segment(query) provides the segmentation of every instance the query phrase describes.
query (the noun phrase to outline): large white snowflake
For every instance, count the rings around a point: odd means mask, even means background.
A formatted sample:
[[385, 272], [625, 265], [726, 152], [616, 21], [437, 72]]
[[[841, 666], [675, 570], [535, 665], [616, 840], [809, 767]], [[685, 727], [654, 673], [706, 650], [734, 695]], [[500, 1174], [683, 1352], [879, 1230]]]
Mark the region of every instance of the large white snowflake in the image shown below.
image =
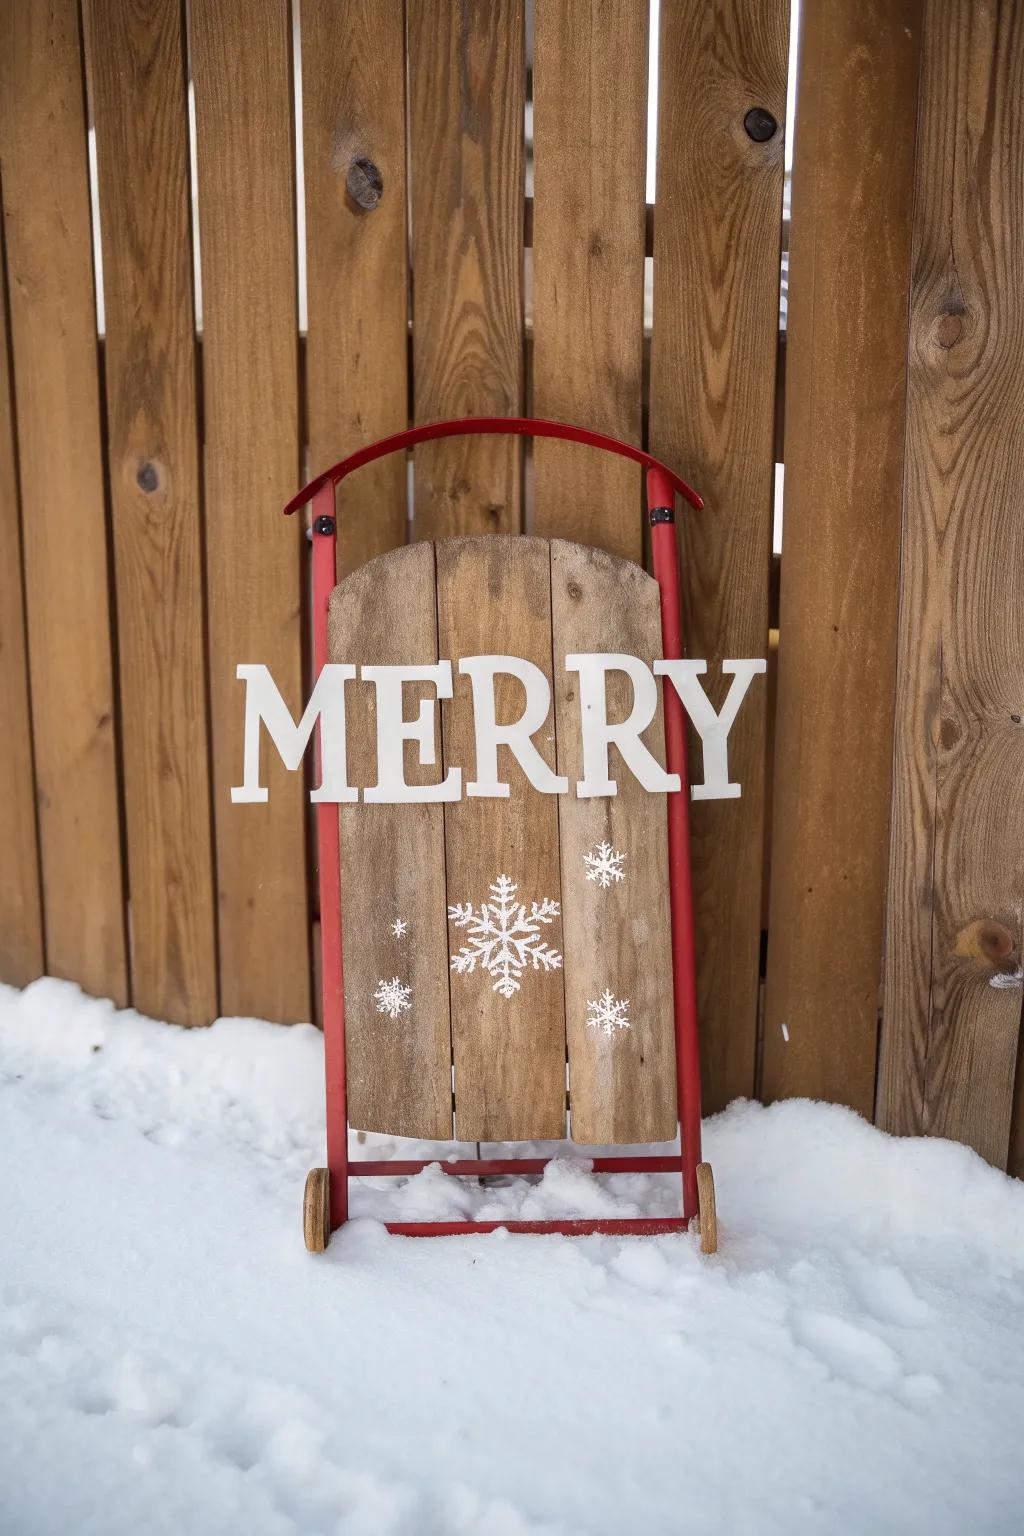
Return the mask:
[[396, 1020], [402, 1013], [411, 1009], [411, 986], [403, 984], [397, 976], [389, 980], [381, 979], [374, 994], [374, 999], [379, 1013], [388, 1015], [392, 1020]]
[[584, 855], [584, 862], [587, 867], [586, 880], [595, 881], [603, 888], [607, 888], [614, 882], [622, 882], [625, 877], [623, 866], [626, 855], [615, 850], [609, 842], [602, 841], [591, 852]]
[[533, 901], [528, 913], [524, 903], [516, 901], [517, 886], [504, 874], [490, 886], [491, 901], [482, 902], [477, 909], [471, 902], [448, 907], [449, 920], [458, 928], [468, 929], [468, 942], [451, 959], [451, 969], [459, 974], [471, 974], [479, 966], [494, 978], [493, 990], [507, 999], [520, 989], [522, 972], [531, 964], [533, 969], [556, 970], [562, 966], [562, 953], [541, 941], [540, 926], [551, 924], [560, 914], [559, 903], [546, 898], [541, 903]]
[[610, 990], [606, 987], [600, 998], [587, 1001], [588, 1016], [586, 1021], [587, 1026], [603, 1030], [606, 1035], [610, 1036], [620, 1029], [627, 1029], [631, 1026], [628, 1014], [629, 1000], [617, 1000]]

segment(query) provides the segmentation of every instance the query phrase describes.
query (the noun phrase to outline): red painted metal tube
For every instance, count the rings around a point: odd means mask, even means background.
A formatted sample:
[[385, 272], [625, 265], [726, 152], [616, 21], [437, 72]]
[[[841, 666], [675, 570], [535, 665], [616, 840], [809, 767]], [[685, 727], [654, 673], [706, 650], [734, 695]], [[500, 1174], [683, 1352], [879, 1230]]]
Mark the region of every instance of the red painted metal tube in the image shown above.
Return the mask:
[[413, 447], [420, 443], [456, 435], [512, 435], [555, 438], [589, 445], [627, 458], [649, 469], [658, 468], [674, 489], [698, 511], [704, 504], [698, 493], [668, 467], [648, 453], [614, 437], [566, 424], [542, 419], [518, 417], [473, 417], [431, 423], [408, 429], [384, 438], [357, 451], [317, 476], [292, 498], [284, 508], [285, 515], [290, 515], [301, 508], [329, 482], [336, 484], [357, 469], [391, 453]]
[[[439, 1159], [380, 1160], [352, 1160], [348, 1166], [349, 1177], [386, 1177], [411, 1176], [436, 1163], [446, 1175], [461, 1176], [534, 1175], [543, 1173], [551, 1159], [507, 1159], [445, 1160]], [[593, 1173], [679, 1173], [682, 1168], [681, 1156], [599, 1157], [580, 1161], [589, 1161]]]
[[[330, 1176], [330, 1215], [332, 1231], [348, 1219], [347, 1101], [342, 953], [339, 808], [335, 802], [317, 803], [317, 838], [318, 846], [326, 1096], [327, 1159]], [[319, 677], [328, 657], [328, 602], [336, 580], [336, 529], [334, 485], [328, 480], [316, 491], [313, 508], [313, 616], [315, 677]], [[318, 755], [322, 751], [318, 721]]]
[[650, 1235], [685, 1230], [687, 1223], [683, 1217], [669, 1217], [547, 1220], [526, 1220], [446, 1222], [388, 1222], [384, 1224], [389, 1233], [409, 1237], [454, 1236], [493, 1232], [502, 1229], [512, 1232], [543, 1234], [583, 1235], [596, 1233], [607, 1235]]
[[[688, 1219], [698, 1214], [696, 1166], [701, 1159], [700, 1071], [694, 929], [689, 826], [689, 783], [686, 743], [686, 720], [680, 696], [666, 678], [663, 690], [667, 770], [680, 776], [681, 790], [667, 796], [668, 841], [674, 995], [677, 1089], [683, 1168], [683, 1210]], [[682, 655], [680, 598], [674, 508], [674, 485], [658, 466], [650, 468], [646, 477], [654, 572], [660, 588], [663, 650], [665, 659], [679, 659]]]

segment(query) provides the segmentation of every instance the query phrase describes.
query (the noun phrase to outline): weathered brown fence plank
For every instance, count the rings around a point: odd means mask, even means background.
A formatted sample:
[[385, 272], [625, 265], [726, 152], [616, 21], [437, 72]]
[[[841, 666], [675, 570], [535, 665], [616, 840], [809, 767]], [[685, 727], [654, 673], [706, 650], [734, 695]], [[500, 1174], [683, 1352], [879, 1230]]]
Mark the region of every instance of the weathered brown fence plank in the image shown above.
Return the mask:
[[[441, 803], [377, 804], [365, 802], [340, 806], [342, 865], [343, 944], [349, 1120], [362, 1129], [432, 1139], [452, 1137], [451, 1051], [444, 853], [444, 810]], [[331, 595], [330, 660], [372, 665], [433, 665], [438, 659], [434, 546], [429, 541], [376, 559], [347, 577]], [[346, 684], [348, 782], [361, 787], [377, 783], [377, 732], [374, 684], [353, 680]], [[433, 685], [405, 684], [405, 718], [416, 718], [422, 698], [435, 701], [435, 766], [423, 766], [411, 742], [405, 749], [406, 781], [412, 785], [440, 783], [440, 723]], [[409, 995], [381, 992], [393, 980], [410, 989]]]
[[71, 0], [29, 0], [0, 8], [0, 142], [22, 503], [26, 600], [47, 965], [50, 973], [76, 981], [88, 992], [127, 1002], [127, 981], [100, 414], [82, 58], [78, 6]]
[[184, 17], [177, 0], [158, 0], [142, 8], [128, 0], [111, 0], [92, 9], [90, 34], [104, 265], [107, 413], [116, 565], [121, 715], [132, 933], [132, 995], [136, 1008], [155, 1017], [190, 1025], [210, 1022], [218, 1014], [210, 809], [192, 283]]
[[[641, 430], [648, 8], [646, 0], [550, 0], [537, 8], [534, 49], [533, 410], [539, 416], [568, 421], [639, 443]], [[534, 533], [581, 540], [634, 560], [642, 558], [641, 503], [635, 466], [577, 445], [541, 439], [534, 446], [535, 496]]]
[[204, 332], [203, 359], [211, 698], [222, 1010], [290, 1022], [310, 1018], [309, 918], [306, 876], [306, 836], [302, 777], [285, 771], [275, 752], [265, 752], [269, 804], [233, 806], [229, 791], [240, 779], [244, 692], [234, 675], [239, 662], [265, 662], [295, 718], [301, 713], [300, 520], [285, 525], [279, 510], [296, 486], [298, 469], [296, 302], [290, 17], [286, 0], [195, 0], [190, 13], [196, 100]]
[[[650, 663], [662, 655], [659, 591], [656, 583], [638, 567], [599, 551], [555, 540], [551, 546], [552, 622], [557, 715], [558, 771], [569, 779], [569, 793], [558, 797], [571, 1133], [575, 1141], [594, 1144], [647, 1142], [671, 1139], [676, 1134], [672, 977], [665, 798], [650, 795], [614, 753], [609, 768], [618, 784], [615, 797], [578, 799], [574, 787], [583, 774], [579, 676], [564, 667], [567, 652], [626, 652]], [[633, 705], [632, 685], [623, 673], [608, 673], [609, 719], [626, 719]], [[616, 1027], [606, 1009], [607, 1028], [594, 1023], [595, 1005], [607, 1000], [626, 1003], [627, 1027]], [[660, 706], [643, 740], [664, 765], [664, 731]], [[607, 852], [623, 855], [621, 863], [608, 868]], [[587, 867], [587, 855], [605, 863]]]
[[[520, 985], [507, 996], [495, 990], [503, 977], [478, 965], [470, 972], [450, 976], [456, 1131], [460, 1139], [499, 1140], [558, 1138], [565, 1135], [565, 1020], [562, 970], [545, 962], [509, 979]], [[534, 790], [508, 749], [499, 750], [498, 773], [511, 786], [509, 799], [468, 797], [464, 788], [474, 775], [475, 753], [471, 680], [455, 672], [453, 699], [443, 705], [444, 768], [462, 767], [464, 798], [445, 805], [445, 839], [449, 914], [456, 907], [502, 906], [509, 912], [523, 903], [529, 918], [534, 903], [559, 902], [558, 814], [555, 796]], [[549, 548], [546, 541], [525, 538], [499, 541], [469, 538], [437, 544], [438, 654], [453, 659], [481, 654], [512, 655], [535, 663], [551, 683], [552, 651]], [[519, 719], [525, 701], [522, 685], [508, 676], [495, 680], [497, 722]], [[539, 944], [562, 952], [561, 918], [539, 920]], [[449, 922], [449, 950], [453, 959], [472, 942], [472, 924]], [[538, 750], [551, 768], [555, 765], [554, 718], [534, 739]]]
[[[455, 416], [519, 414], [523, 390], [523, 323], [522, 266], [524, 85], [523, 0], [472, 0], [455, 7], [446, 0], [420, 0], [408, 7], [414, 347], [414, 415], [417, 423]], [[521, 521], [521, 444], [517, 439], [476, 437], [429, 444], [416, 450], [414, 528], [417, 537], [518, 531]]]
[[0, 239], [0, 738], [5, 744], [0, 756], [0, 846], [3, 852], [4, 877], [0, 884], [0, 982], [21, 987], [42, 974], [44, 962], [41, 899], [27, 665], [13, 391], [10, 377], [6, 280]]
[[879, 1119], [888, 1130], [946, 1135], [965, 1141], [998, 1166], [1007, 1159], [1021, 1012], [1021, 987], [990, 984], [1020, 967], [1024, 895], [1021, 830], [1024, 825], [1024, 612], [1020, 592], [1024, 555], [1024, 211], [1019, 184], [1024, 151], [1024, 11], [958, 1], [926, 5], [914, 221], [901, 613], [896, 711], [896, 744]]
[[803, 1095], [848, 1103], [870, 1118], [873, 1114], [892, 759], [911, 225], [922, 0], [829, 1], [803, 10], [788, 322], [785, 513], [772, 832], [772, 872], [763, 1064], [765, 1096]]
[[[358, 0], [340, 7], [332, 0], [304, 0], [301, 16], [308, 298], [307, 401], [311, 475], [367, 443], [408, 425], [405, 121], [404, 0]], [[344, 486], [338, 530], [338, 562], [341, 575], [405, 541], [407, 486], [405, 456], [396, 454], [368, 467]]]
[[[712, 6], [662, 5], [650, 430], [650, 448], [693, 482], [706, 500], [704, 512], [684, 514], [681, 529], [685, 640], [689, 654], [709, 658], [708, 692], [718, 709], [726, 691], [718, 665], [723, 658], [766, 655], [773, 474], [773, 436], [784, 135], [780, 125], [765, 143], [749, 138], [743, 123], [750, 108], [763, 107], [782, 125], [786, 96], [788, 7], [783, 0], [721, 0]], [[730, 774], [742, 787], [741, 801], [695, 802], [692, 817], [704, 1108], [715, 1111], [732, 1097], [753, 1091], [759, 960], [765, 754], [765, 689], [753, 686], [729, 739]]]

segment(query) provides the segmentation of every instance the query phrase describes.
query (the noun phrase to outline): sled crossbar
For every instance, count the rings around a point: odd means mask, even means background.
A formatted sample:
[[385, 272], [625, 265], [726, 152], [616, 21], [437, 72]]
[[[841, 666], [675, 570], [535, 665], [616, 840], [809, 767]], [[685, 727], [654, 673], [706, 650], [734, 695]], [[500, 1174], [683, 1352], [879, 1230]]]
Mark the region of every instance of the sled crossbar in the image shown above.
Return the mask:
[[668, 1217], [610, 1218], [553, 1220], [512, 1220], [437, 1222], [387, 1222], [383, 1224], [390, 1234], [409, 1237], [452, 1236], [489, 1233], [500, 1229], [514, 1232], [540, 1234], [585, 1235], [589, 1234], [650, 1236], [662, 1233], [687, 1230], [688, 1223], [682, 1216]]
[[[349, 1177], [390, 1177], [413, 1176], [432, 1166], [439, 1166], [444, 1174], [458, 1176], [540, 1175], [554, 1159], [513, 1158], [509, 1159], [462, 1159], [362, 1160], [350, 1162], [348, 1166]], [[574, 1160], [589, 1165], [589, 1171], [600, 1174], [623, 1173], [680, 1173], [684, 1163], [680, 1155], [600, 1157]]]

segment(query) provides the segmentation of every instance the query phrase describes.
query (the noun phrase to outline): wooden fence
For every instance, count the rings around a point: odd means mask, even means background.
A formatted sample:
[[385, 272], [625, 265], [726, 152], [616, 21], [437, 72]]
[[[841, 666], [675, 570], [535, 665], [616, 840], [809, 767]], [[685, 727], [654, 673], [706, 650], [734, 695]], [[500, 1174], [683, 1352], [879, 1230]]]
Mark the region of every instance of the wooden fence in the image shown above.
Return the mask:
[[[269, 805], [232, 806], [242, 744], [237, 662], [265, 661], [295, 711], [308, 661], [304, 533], [276, 514], [306, 474], [410, 420], [531, 410], [645, 442], [700, 487], [708, 507], [682, 524], [688, 644], [710, 660], [778, 652], [778, 675], [748, 697], [730, 745], [741, 801], [693, 806], [706, 1110], [741, 1094], [809, 1094], [847, 1103], [896, 1132], [934, 1131], [967, 1140], [994, 1163], [1024, 1169], [1024, 1091], [1016, 1087], [1024, 883], [1024, 122], [1024, 9], [992, 0], [803, 0], [787, 334], [780, 347], [779, 283], [788, 33], [786, 0], [662, 0], [658, 42], [657, 197], [647, 206], [648, 0], [300, 0], [131, 0], [23, 0], [0, 8], [0, 167], [4, 212], [0, 435], [0, 977], [21, 985], [45, 970], [158, 1017], [195, 1025], [224, 1012], [293, 1021], [311, 1017], [314, 910], [308, 811], [299, 777], [268, 763]], [[341, 527], [345, 570], [412, 537], [531, 528], [643, 558], [637, 477], [569, 446], [472, 439], [418, 449], [407, 518], [407, 465], [387, 459], [345, 485]], [[772, 558], [773, 475], [780, 456], [787, 467], [781, 595]], [[105, 327], [97, 328], [89, 143], [94, 124]], [[653, 264], [653, 324], [645, 328], [645, 265]], [[309, 319], [299, 330], [300, 255]]]

